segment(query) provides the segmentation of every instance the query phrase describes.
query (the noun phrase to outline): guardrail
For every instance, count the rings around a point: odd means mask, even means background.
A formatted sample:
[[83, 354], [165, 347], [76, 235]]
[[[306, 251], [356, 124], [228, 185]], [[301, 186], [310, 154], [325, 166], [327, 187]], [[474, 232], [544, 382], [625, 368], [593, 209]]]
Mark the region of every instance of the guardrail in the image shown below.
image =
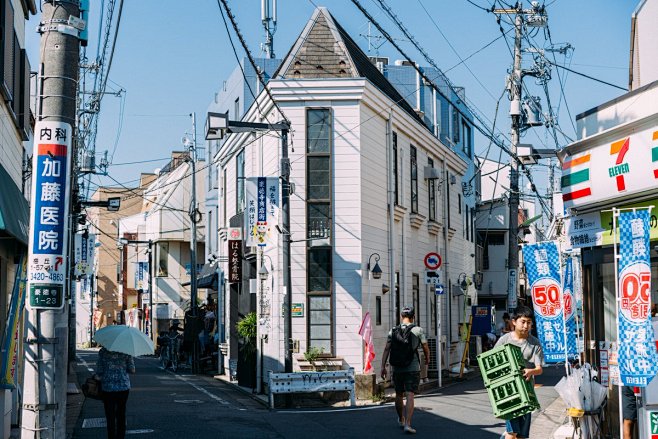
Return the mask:
[[269, 372], [269, 398], [270, 408], [274, 408], [274, 394], [340, 391], [350, 391], [350, 401], [352, 406], [356, 406], [355, 391], [355, 376], [354, 367], [347, 370], [316, 372], [278, 373]]

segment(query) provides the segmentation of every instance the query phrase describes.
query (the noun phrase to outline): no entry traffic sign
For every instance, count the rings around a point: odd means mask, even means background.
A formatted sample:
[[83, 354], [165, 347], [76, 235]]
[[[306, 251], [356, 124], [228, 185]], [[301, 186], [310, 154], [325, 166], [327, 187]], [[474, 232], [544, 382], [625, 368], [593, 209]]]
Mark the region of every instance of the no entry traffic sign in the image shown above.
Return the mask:
[[436, 270], [441, 266], [442, 262], [441, 256], [437, 253], [435, 252], [431, 252], [426, 255], [424, 259], [424, 263], [427, 269], [430, 270]]

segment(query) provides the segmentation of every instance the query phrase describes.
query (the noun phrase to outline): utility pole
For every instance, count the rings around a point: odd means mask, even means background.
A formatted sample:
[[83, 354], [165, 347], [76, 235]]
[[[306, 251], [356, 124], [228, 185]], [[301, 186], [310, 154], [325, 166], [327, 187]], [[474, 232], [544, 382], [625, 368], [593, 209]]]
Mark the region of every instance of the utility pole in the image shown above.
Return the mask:
[[34, 142], [28, 271], [28, 310], [25, 341], [25, 354], [21, 437], [51, 439], [65, 437], [66, 423], [67, 350], [68, 326], [65, 297], [70, 297], [69, 265], [68, 248], [72, 221], [69, 217], [73, 177], [71, 172], [75, 146], [72, 142], [76, 125], [76, 104], [78, 77], [79, 45], [78, 31], [68, 24], [71, 18], [80, 18], [79, 2], [51, 0], [42, 2], [42, 20], [38, 28], [41, 34], [39, 78], [39, 91]]
[[[196, 325], [198, 321], [197, 286], [196, 258], [197, 236], [197, 219], [196, 178], [196, 162], [197, 158], [196, 151], [196, 112], [191, 113], [193, 128], [192, 141], [189, 148], [191, 165], [191, 176], [192, 190], [189, 214], [191, 226], [190, 253], [190, 263], [191, 267], [190, 272], [191, 315], [194, 330], [197, 329]], [[193, 339], [192, 362], [192, 373], [198, 373], [199, 347], [199, 341], [195, 331]]]
[[261, 21], [265, 31], [266, 42], [261, 44], [262, 49], [265, 53], [267, 58], [273, 59], [275, 58], [273, 37], [277, 26], [277, 0], [272, 0], [272, 5], [270, 9], [270, 0], [261, 0]]
[[518, 304], [518, 268], [519, 264], [518, 233], [518, 217], [520, 193], [519, 188], [519, 162], [516, 155], [520, 141], [521, 129], [530, 126], [525, 123], [522, 107], [522, 97], [523, 77], [524, 73], [522, 69], [522, 39], [524, 26], [537, 27], [544, 27], [547, 22], [546, 14], [543, 6], [539, 6], [538, 2], [532, 2], [532, 9], [523, 9], [523, 1], [518, 1], [515, 8], [505, 9], [494, 9], [494, 14], [514, 16], [514, 24], [515, 30], [513, 67], [509, 80], [511, 128], [510, 188], [509, 201], [508, 256], [508, 308], [515, 308]]

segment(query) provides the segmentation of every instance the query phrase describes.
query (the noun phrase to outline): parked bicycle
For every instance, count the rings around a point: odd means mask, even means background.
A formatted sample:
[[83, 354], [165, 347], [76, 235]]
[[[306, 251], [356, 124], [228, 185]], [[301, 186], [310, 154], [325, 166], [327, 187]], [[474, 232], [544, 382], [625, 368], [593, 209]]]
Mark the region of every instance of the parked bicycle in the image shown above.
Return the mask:
[[177, 371], [179, 363], [180, 347], [182, 340], [182, 336], [178, 333], [176, 329], [170, 329], [170, 332], [162, 337], [162, 346], [160, 352], [160, 360], [161, 368], [164, 370], [168, 368], [175, 372]]

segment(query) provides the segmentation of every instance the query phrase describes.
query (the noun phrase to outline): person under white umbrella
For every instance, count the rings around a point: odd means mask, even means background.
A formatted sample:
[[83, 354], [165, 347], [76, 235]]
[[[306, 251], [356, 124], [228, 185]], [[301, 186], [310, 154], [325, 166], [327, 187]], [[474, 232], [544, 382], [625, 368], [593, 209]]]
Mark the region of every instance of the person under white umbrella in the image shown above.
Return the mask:
[[107, 431], [108, 439], [124, 439], [126, 431], [126, 409], [129, 392], [131, 386], [128, 374], [134, 374], [136, 370], [133, 356], [153, 354], [153, 345], [151, 341], [135, 328], [121, 325], [104, 327], [95, 333], [95, 341], [102, 346], [99, 352], [96, 368], [96, 377], [101, 381], [102, 394], [107, 424]]

